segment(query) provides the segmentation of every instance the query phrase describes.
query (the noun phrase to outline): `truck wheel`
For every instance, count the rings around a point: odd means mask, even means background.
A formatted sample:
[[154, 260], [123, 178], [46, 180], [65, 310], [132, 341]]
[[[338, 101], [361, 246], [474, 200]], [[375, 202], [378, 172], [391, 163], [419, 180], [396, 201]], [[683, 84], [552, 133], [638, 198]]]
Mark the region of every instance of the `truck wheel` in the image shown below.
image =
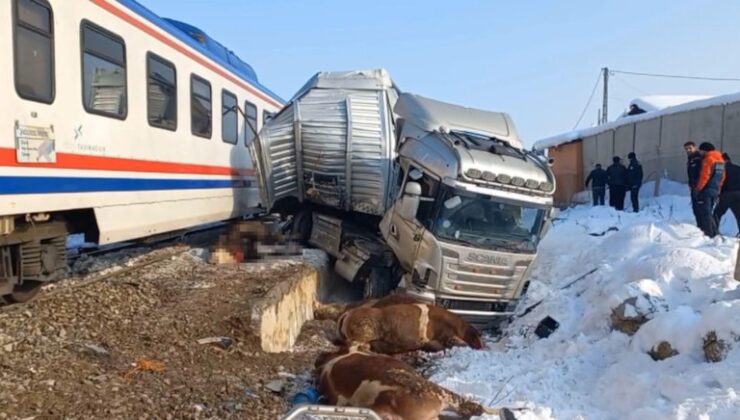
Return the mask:
[[375, 267], [371, 266], [365, 278], [363, 286], [363, 299], [375, 299], [384, 297], [390, 294], [395, 286], [393, 283], [391, 273], [389, 269], [382, 267]]
[[302, 210], [295, 215], [292, 224], [291, 232], [293, 236], [303, 244], [306, 245], [310, 238], [312, 227], [312, 212], [309, 210]]

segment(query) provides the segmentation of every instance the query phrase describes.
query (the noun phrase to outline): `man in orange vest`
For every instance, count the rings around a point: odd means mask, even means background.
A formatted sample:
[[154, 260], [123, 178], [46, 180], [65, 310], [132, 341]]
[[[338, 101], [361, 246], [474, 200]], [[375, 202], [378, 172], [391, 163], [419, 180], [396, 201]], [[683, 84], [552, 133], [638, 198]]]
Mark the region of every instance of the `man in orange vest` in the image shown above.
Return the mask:
[[698, 227], [709, 237], [715, 237], [718, 233], [718, 225], [713, 213], [716, 204], [726, 177], [725, 170], [725, 162], [720, 151], [717, 151], [713, 144], [705, 142], [698, 147], [702, 157], [701, 167], [698, 179], [693, 192], [696, 194], [697, 214]]

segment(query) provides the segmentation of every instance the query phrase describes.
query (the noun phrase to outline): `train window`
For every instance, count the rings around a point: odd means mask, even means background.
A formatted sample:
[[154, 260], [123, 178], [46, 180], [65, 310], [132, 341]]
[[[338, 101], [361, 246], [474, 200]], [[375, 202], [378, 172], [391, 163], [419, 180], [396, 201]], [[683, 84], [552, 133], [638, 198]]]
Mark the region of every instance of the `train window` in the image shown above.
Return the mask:
[[152, 53], [148, 53], [147, 58], [147, 93], [148, 121], [151, 126], [162, 128], [174, 131], [177, 127], [177, 89], [176, 68], [172, 63]]
[[266, 111], [263, 111], [263, 125], [267, 123], [268, 121], [274, 117], [274, 113]]
[[257, 106], [247, 101], [245, 101], [244, 109], [246, 114], [245, 129], [245, 145], [250, 145], [254, 141], [258, 129], [257, 125], [258, 117], [258, 111]]
[[223, 90], [222, 93], [222, 137], [223, 141], [232, 144], [236, 144], [238, 137], [238, 123], [237, 110], [238, 104], [236, 96], [230, 92]]
[[125, 43], [122, 38], [102, 28], [87, 21], [83, 21], [81, 26], [82, 60], [83, 104], [87, 112], [121, 119], [127, 118], [126, 59]]
[[16, 91], [21, 98], [46, 103], [52, 103], [55, 95], [54, 64], [54, 38], [52, 9], [47, 0], [15, 0], [14, 70]]
[[195, 75], [191, 75], [191, 129], [193, 134], [200, 137], [211, 138], [212, 130], [212, 94], [210, 82]]

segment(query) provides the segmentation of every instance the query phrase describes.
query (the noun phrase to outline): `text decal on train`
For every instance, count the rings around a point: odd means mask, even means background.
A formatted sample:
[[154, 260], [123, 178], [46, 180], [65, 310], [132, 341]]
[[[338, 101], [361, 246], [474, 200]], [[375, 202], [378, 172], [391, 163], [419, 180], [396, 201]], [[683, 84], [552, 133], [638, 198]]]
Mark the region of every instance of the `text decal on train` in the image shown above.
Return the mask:
[[56, 157], [54, 131], [53, 126], [34, 126], [21, 124], [16, 120], [15, 127], [15, 135], [16, 157], [18, 163], [56, 163]]

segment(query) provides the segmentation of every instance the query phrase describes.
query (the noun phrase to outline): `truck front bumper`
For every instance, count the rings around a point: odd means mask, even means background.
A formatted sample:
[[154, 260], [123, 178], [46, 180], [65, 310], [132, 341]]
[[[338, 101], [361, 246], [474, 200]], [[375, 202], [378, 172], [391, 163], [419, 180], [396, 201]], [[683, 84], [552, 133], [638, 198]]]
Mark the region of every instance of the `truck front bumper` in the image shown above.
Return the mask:
[[513, 315], [516, 301], [484, 301], [444, 294], [424, 288], [417, 287], [412, 285], [405, 288], [405, 293], [422, 301], [435, 304], [446, 308], [452, 312], [461, 316], [469, 322], [487, 328], [496, 327]]

